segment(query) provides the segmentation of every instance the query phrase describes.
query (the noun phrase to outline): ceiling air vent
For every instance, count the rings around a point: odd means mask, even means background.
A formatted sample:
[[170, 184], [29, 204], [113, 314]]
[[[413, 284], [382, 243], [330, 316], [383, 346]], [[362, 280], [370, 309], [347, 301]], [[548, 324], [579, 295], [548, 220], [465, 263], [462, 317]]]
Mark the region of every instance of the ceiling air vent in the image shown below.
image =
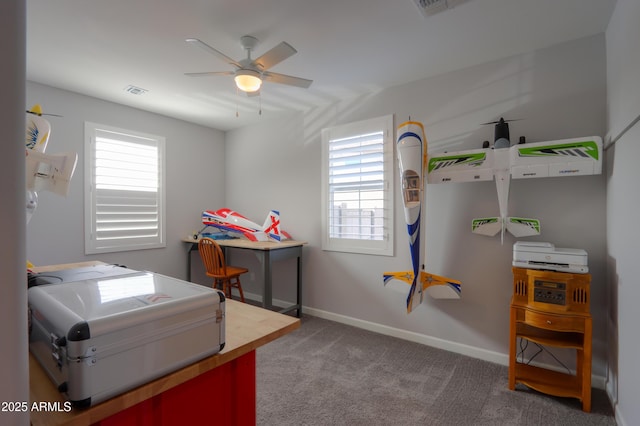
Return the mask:
[[141, 95], [147, 92], [148, 90], [135, 86], [131, 85], [129, 85], [124, 88], [124, 90], [127, 92], [134, 95]]
[[454, 7], [468, 0], [413, 0], [418, 7], [420, 11], [424, 17], [428, 17], [435, 14]]

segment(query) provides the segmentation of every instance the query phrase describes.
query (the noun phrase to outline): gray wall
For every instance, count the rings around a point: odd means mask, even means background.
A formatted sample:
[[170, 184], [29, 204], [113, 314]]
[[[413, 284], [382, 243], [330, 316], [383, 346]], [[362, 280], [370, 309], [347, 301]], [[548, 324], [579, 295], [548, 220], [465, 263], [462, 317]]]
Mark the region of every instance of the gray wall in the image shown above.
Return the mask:
[[[0, 235], [2, 239], [2, 247], [0, 255], [0, 269], [2, 273], [0, 292], [0, 325], [4, 343], [0, 347], [0, 390], [0, 402], [29, 401], [27, 327], [27, 299], [25, 263], [25, 198], [24, 125], [24, 102], [26, 27], [26, 2], [22, 0], [0, 1], [0, 48], [3, 58], [0, 69], [0, 157], [4, 161], [0, 170], [0, 192], [2, 199], [0, 210]], [[29, 412], [16, 410], [12, 412], [0, 412], [1, 424], [29, 425]]]
[[[424, 123], [431, 150], [476, 148], [493, 135], [493, 127], [479, 124], [502, 116], [523, 119], [511, 124], [512, 139], [524, 134], [530, 142], [582, 136], [605, 134], [605, 38], [600, 35], [430, 78], [338, 104], [324, 106], [271, 122], [266, 115], [262, 124], [226, 133], [227, 167], [225, 176], [227, 205], [260, 222], [270, 208], [280, 209], [283, 227], [297, 239], [309, 241], [304, 257], [304, 305], [313, 313], [502, 363], [508, 360], [509, 307], [512, 281], [511, 268], [513, 237], [507, 236], [503, 245], [498, 240], [469, 233], [471, 218], [498, 214], [496, 190], [493, 182], [428, 186], [426, 192], [426, 270], [459, 279], [464, 283], [462, 300], [429, 300], [408, 316], [405, 309], [406, 288], [382, 287], [382, 272], [411, 269], [399, 190], [396, 194], [395, 257], [383, 257], [321, 251], [320, 226], [320, 128], [393, 113], [397, 124], [410, 118]], [[594, 342], [593, 373], [600, 377], [599, 386], [603, 386], [606, 371], [605, 202], [605, 176], [554, 178], [512, 182], [509, 213], [540, 218], [543, 226], [542, 236], [531, 239], [554, 242], [557, 246], [587, 249], [592, 280], [592, 313], [594, 317]], [[565, 358], [570, 365], [572, 356]]]
[[[187, 277], [187, 246], [180, 240], [201, 227], [201, 212], [224, 201], [224, 181], [225, 156], [224, 133], [220, 131], [35, 83], [28, 82], [26, 100], [29, 107], [36, 103], [42, 104], [43, 111], [63, 115], [61, 118], [49, 117], [52, 128], [47, 153], [77, 152], [79, 159], [67, 199], [48, 192], [39, 192], [39, 205], [27, 228], [27, 258], [36, 265], [64, 263], [98, 259], [103, 261], [124, 264], [132, 268], [150, 270], [183, 279]], [[84, 252], [84, 121], [88, 121], [166, 137], [166, 208], [167, 248], [112, 253], [86, 256]]]
[[637, 225], [640, 206], [640, 193], [637, 188], [640, 177], [638, 162], [640, 154], [640, 47], [637, 42], [640, 38], [640, 3], [636, 0], [618, 0], [606, 34], [607, 60], [608, 141], [610, 145], [607, 154], [607, 282], [609, 290], [609, 365], [607, 390], [615, 406], [618, 425], [640, 425], [640, 407], [637, 402], [640, 391], [640, 369], [637, 364], [640, 357], [640, 342], [638, 335], [640, 289], [637, 266], [640, 250], [640, 231]]

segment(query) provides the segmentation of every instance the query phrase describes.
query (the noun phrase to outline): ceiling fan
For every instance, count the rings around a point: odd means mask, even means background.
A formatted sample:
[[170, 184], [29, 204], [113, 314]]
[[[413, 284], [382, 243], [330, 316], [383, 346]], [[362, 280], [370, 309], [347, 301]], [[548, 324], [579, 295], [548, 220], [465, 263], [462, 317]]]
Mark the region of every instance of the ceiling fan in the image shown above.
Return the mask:
[[192, 38], [186, 39], [187, 42], [215, 55], [229, 64], [235, 67], [235, 71], [220, 71], [189, 73], [184, 75], [195, 77], [217, 75], [233, 75], [238, 88], [250, 95], [258, 94], [263, 81], [271, 82], [305, 88], [311, 86], [312, 80], [267, 71], [272, 67], [298, 52], [286, 42], [282, 42], [256, 59], [251, 59], [251, 52], [258, 43], [258, 39], [252, 36], [246, 35], [240, 39], [241, 45], [247, 52], [247, 58], [237, 61], [198, 39]]

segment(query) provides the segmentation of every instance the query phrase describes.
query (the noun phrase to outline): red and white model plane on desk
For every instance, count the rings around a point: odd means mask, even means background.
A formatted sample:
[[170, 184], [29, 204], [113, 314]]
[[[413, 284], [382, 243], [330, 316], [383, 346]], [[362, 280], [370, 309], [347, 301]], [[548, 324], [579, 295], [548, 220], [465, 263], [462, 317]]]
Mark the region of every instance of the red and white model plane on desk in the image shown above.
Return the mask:
[[206, 225], [205, 229], [209, 226], [213, 226], [221, 231], [234, 234], [252, 241], [268, 241], [272, 240], [279, 241], [292, 238], [288, 233], [280, 229], [280, 221], [279, 212], [274, 210], [270, 211], [262, 227], [236, 212], [227, 208], [223, 208], [216, 211], [207, 210], [202, 213], [202, 223]]

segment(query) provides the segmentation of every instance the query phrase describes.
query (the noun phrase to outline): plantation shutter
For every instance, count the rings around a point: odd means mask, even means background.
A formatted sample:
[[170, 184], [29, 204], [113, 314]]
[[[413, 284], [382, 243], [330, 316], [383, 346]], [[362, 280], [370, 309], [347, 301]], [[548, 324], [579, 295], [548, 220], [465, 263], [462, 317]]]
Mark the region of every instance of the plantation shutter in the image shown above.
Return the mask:
[[90, 147], [91, 156], [90, 167], [90, 220], [89, 236], [86, 240], [86, 253], [94, 253], [164, 247], [166, 243], [164, 233], [164, 139], [136, 134], [96, 126], [91, 130]]
[[392, 149], [389, 135], [391, 131], [385, 125], [385, 120], [376, 122], [368, 121], [334, 131], [329, 130], [326, 139], [326, 177], [327, 203], [325, 212], [327, 224], [326, 233], [327, 242], [326, 249], [376, 254], [387, 254], [390, 244], [392, 221], [392, 190], [391, 181]]

